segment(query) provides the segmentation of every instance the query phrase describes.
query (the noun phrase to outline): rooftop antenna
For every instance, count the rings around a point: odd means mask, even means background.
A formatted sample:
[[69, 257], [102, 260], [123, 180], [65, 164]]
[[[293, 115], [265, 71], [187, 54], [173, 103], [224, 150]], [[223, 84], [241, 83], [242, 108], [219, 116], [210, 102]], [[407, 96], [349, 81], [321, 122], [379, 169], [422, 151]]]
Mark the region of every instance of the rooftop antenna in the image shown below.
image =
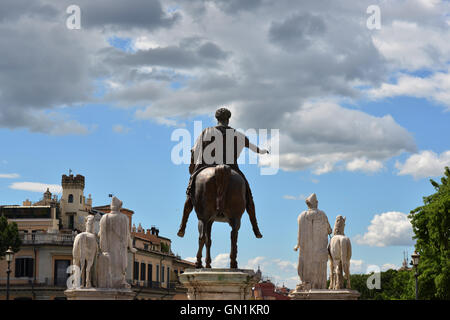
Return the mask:
[[69, 167], [69, 175], [72, 175], [72, 171]]

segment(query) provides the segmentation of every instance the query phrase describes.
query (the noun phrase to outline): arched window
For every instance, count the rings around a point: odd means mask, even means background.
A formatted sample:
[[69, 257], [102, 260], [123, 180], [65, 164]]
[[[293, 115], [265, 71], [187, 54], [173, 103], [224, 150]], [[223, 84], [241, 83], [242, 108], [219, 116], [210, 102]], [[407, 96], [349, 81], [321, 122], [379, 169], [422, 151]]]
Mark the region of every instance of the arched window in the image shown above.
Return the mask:
[[73, 194], [69, 194], [68, 199], [68, 203], [73, 203]]

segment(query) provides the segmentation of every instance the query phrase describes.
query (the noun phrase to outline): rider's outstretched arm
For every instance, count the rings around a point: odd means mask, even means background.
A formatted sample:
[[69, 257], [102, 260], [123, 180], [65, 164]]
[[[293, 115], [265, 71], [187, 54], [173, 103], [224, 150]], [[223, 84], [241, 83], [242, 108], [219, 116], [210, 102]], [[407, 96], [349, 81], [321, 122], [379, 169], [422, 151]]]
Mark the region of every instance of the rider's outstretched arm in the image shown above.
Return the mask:
[[257, 146], [250, 142], [248, 138], [246, 136], [245, 139], [245, 146], [254, 152], [261, 154], [264, 154], [269, 153], [268, 150], [264, 149], [261, 149]]

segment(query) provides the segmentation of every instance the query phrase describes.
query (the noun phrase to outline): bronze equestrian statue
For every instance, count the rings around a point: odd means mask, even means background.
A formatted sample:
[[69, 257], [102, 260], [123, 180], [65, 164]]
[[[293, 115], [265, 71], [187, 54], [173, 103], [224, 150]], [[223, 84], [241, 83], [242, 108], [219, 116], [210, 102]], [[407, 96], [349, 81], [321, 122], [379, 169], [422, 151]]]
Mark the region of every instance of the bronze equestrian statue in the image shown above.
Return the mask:
[[211, 268], [211, 258], [210, 254], [211, 240], [211, 230], [213, 222], [227, 222], [232, 227], [231, 236], [230, 268], [237, 268], [237, 239], [242, 215], [246, 209], [256, 238], [262, 238], [256, 219], [254, 202], [248, 182], [238, 166], [237, 160], [244, 147], [261, 154], [266, 154], [270, 152], [253, 145], [245, 135], [228, 126], [231, 113], [227, 108], [221, 108], [216, 111], [217, 126], [206, 128], [198, 138], [194, 147], [191, 151], [191, 163], [189, 170], [191, 175], [187, 190], [187, 196], [184, 207], [182, 221], [177, 235], [183, 238], [189, 215], [194, 207], [198, 217], [199, 245], [197, 256], [196, 268], [202, 268], [201, 260], [203, 247], [206, 243], [206, 268]]

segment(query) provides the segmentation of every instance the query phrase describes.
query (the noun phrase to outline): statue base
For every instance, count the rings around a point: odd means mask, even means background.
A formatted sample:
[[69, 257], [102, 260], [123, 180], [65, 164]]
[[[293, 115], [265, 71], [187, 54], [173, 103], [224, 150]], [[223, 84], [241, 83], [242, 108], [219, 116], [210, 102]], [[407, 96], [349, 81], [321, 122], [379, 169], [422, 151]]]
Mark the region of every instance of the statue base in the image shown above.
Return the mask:
[[126, 289], [92, 288], [84, 289], [83, 287], [78, 289], [70, 289], [63, 291], [68, 300], [133, 300], [136, 294], [130, 289]]
[[292, 300], [357, 300], [361, 294], [356, 290], [344, 289], [335, 290], [321, 289], [310, 289], [308, 290], [296, 290], [289, 294]]
[[183, 286], [188, 289], [187, 295], [189, 300], [247, 300], [251, 298], [252, 294], [252, 288], [258, 281], [255, 273], [253, 270], [243, 269], [219, 269], [204, 268], [200, 269], [186, 269], [184, 273], [180, 275], [179, 279]]

